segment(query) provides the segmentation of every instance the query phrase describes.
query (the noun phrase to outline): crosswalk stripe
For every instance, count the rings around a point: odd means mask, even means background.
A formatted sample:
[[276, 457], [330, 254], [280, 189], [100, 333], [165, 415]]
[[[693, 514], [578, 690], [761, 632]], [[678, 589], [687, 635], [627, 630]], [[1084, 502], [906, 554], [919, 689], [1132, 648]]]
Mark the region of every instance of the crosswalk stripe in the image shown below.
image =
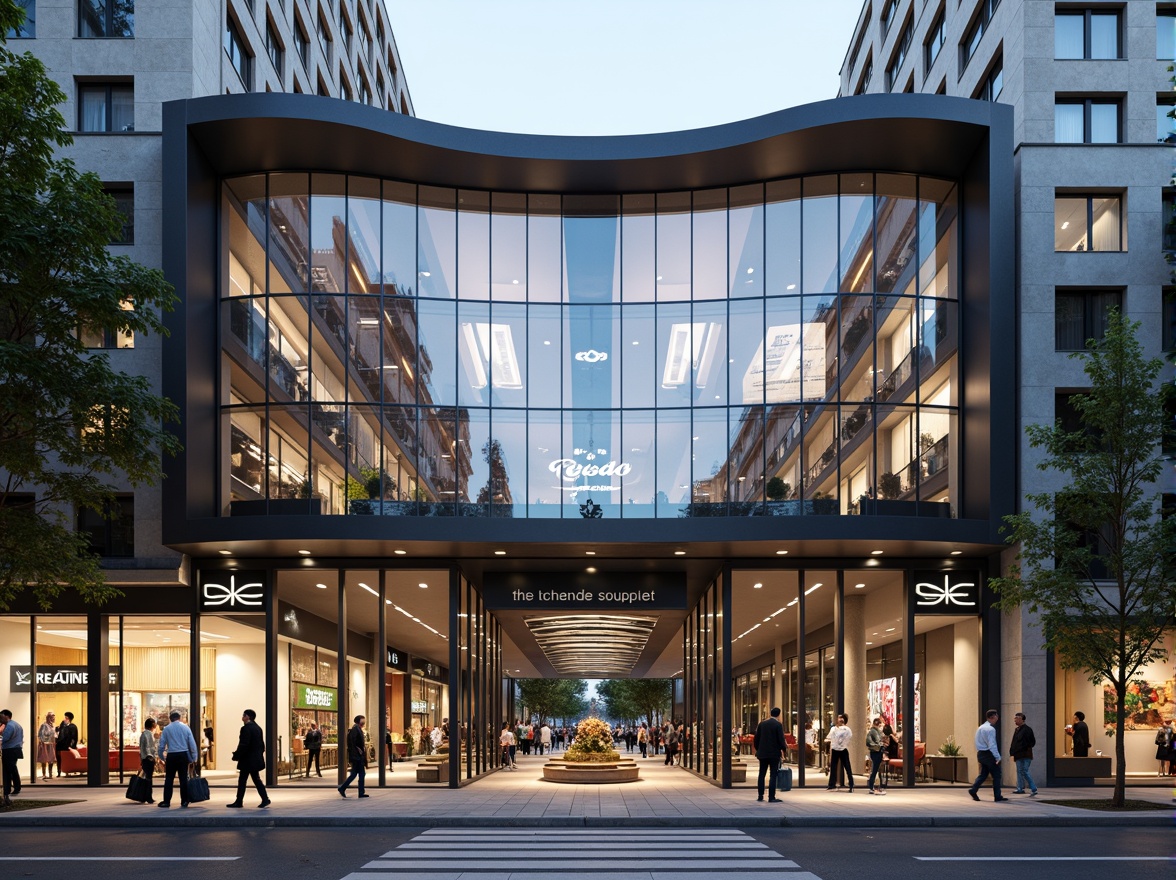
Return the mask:
[[[561, 859], [590, 862], [599, 857], [610, 859], [630, 858], [637, 862], [666, 858], [666, 853], [641, 849], [625, 849], [611, 848], [600, 856], [570, 849], [548, 849], [518, 851], [516, 860], [549, 859]], [[446, 849], [424, 853], [418, 850], [387, 852], [372, 864], [376, 867], [382, 867], [377, 861], [419, 860], [427, 857], [439, 863], [458, 860], [466, 863], [476, 863], [481, 860], [501, 859], [504, 854], [500, 851]], [[761, 850], [743, 850], [729, 854], [732, 859], [780, 859], [779, 854], [765, 847]], [[713, 857], [713, 851], [709, 849], [680, 850], [673, 854], [678, 860], [696, 857], [702, 858]]]
[[[525, 851], [537, 848], [548, 848], [559, 842], [557, 840], [541, 840], [506, 842], [480, 842], [475, 844], [479, 849], [494, 850]], [[682, 851], [683, 843], [667, 843], [655, 838], [648, 841], [632, 840], [616, 841], [605, 838], [597, 841], [603, 845], [631, 845], [638, 842], [643, 850], [652, 851], [665, 850]], [[766, 845], [757, 841], [739, 842], [726, 841], [710, 842], [696, 840], [691, 843], [696, 846], [704, 846], [708, 850], [767, 849]], [[429, 850], [449, 849], [458, 844], [457, 840], [436, 841], [410, 841], [400, 845], [397, 849], [422, 851]], [[575, 844], [581, 844], [585, 841], [577, 840]]]
[[626, 837], [645, 837], [656, 836], [662, 839], [683, 838], [687, 839], [708, 838], [733, 838], [746, 837], [745, 833], [737, 829], [633, 829], [545, 828], [453, 829], [445, 828], [424, 830], [418, 837], [460, 837], [465, 838], [480, 837], [503, 838], [537, 836], [588, 836], [615, 839]]
[[[625, 871], [642, 870], [632, 859], [604, 860], [588, 860], [571, 856], [562, 859], [528, 859], [524, 862], [517, 859], [480, 861], [475, 865], [478, 869], [501, 870], [509, 869], [512, 873], [522, 871], [559, 870], [563, 871], [569, 868], [590, 866], [594, 871]], [[727, 871], [763, 869], [775, 870], [799, 867], [796, 863], [782, 858], [775, 860], [711, 859], [671, 860], [657, 860], [645, 870], [655, 867], [660, 870], [723, 869]], [[438, 865], [435, 859], [413, 861], [375, 861], [363, 866], [365, 870], [394, 869], [399, 872], [406, 870], [420, 871], [436, 869]], [[356, 876], [372, 879], [378, 875], [366, 874]], [[388, 876], [403, 877], [403, 873], [389, 873]], [[475, 867], [464, 861], [463, 868]], [[473, 874], [468, 869], [460, 873]]]

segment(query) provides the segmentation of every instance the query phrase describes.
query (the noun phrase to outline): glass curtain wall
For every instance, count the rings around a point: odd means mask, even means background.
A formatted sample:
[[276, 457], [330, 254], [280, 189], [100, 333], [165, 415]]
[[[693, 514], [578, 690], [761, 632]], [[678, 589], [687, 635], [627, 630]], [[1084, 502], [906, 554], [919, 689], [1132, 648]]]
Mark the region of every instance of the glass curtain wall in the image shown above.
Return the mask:
[[313, 173], [272, 173], [230, 178], [223, 189], [221, 446], [226, 451], [219, 479], [224, 515], [256, 512], [337, 515], [577, 517], [589, 496], [607, 518], [898, 513], [951, 516], [958, 501], [958, 192], [951, 181], [882, 173], [825, 175], [694, 192], [577, 196], [461, 191], [363, 177]]
[[722, 581], [717, 579], [708, 588], [693, 611], [687, 617], [685, 627], [683, 676], [685, 700], [685, 719], [668, 719], [679, 731], [680, 764], [717, 783], [721, 776], [721, 750], [729, 741], [729, 731], [725, 736], [721, 729], [722, 697], [722, 650], [720, 646], [722, 635]]

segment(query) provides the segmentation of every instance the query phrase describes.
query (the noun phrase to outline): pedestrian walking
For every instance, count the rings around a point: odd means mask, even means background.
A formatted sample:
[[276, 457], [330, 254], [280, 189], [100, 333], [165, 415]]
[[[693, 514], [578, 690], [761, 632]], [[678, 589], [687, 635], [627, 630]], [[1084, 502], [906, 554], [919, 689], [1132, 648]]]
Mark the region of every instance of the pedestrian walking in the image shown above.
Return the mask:
[[642, 758], [647, 758], [648, 754], [649, 732], [647, 726], [647, 722], [643, 721], [640, 726], [637, 732], [637, 741]]
[[37, 734], [37, 749], [36, 762], [40, 768], [42, 781], [47, 781], [51, 779], [56, 761], [56, 741], [57, 733], [54, 713], [50, 711], [46, 715], [44, 722], [39, 726]]
[[58, 759], [56, 777], [61, 778], [61, 766], [60, 757], [63, 753], [77, 748], [79, 737], [78, 729], [74, 721], [74, 713], [67, 711], [57, 729], [56, 746], [56, 751]]
[[866, 744], [870, 757], [871, 768], [867, 784], [869, 794], [875, 795], [886, 795], [885, 790], [881, 787], [875, 789], [875, 781], [880, 781], [884, 778], [881, 772], [885, 757], [886, 736], [883, 732], [884, 719], [878, 715], [874, 720], [866, 736]]
[[664, 765], [673, 765], [680, 741], [679, 733], [673, 724], [669, 724], [666, 729], [665, 738], [665, 756]]
[[354, 719], [353, 727], [348, 731], [346, 742], [347, 748], [347, 755], [350, 765], [350, 773], [344, 783], [337, 787], [341, 796], [346, 798], [346, 790], [353, 780], [357, 780], [358, 798], [370, 797], [365, 792], [366, 756], [366, 743], [363, 730], [366, 723], [365, 715], [357, 715]]
[[829, 776], [827, 790], [841, 789], [841, 773], [843, 767], [849, 793], [854, 792], [854, 783], [849, 750], [853, 735], [848, 725], [848, 715], [839, 713], [836, 718], [836, 723], [825, 740], [830, 746]]
[[547, 722], [544, 722], [539, 732], [539, 745], [540, 743], [539, 754], [551, 753], [552, 732]]
[[23, 727], [14, 718], [10, 709], [0, 710], [0, 765], [2, 765], [3, 791], [3, 805], [11, 806], [11, 796], [19, 795], [22, 787], [18, 762], [24, 758], [23, 750], [24, 736]]
[[968, 791], [973, 800], [979, 801], [978, 790], [987, 777], [991, 776], [995, 803], [1009, 800], [1001, 795], [1001, 771], [1000, 764], [1001, 758], [998, 746], [995, 726], [999, 720], [998, 710], [991, 709], [986, 712], [986, 720], [978, 728], [975, 735], [975, 745], [980, 766], [980, 773]]
[[776, 796], [776, 782], [777, 772], [786, 744], [783, 726], [779, 720], [781, 709], [777, 707], [772, 707], [769, 718], [759, 723], [753, 736], [753, 743], [759, 764], [759, 772], [757, 781], [758, 801], [764, 801], [765, 776], [769, 776], [768, 786], [769, 802], [774, 803], [782, 802]]
[[199, 758], [199, 749], [189, 725], [181, 723], [181, 713], [173, 710], [169, 716], [170, 723], [162, 729], [157, 748], [157, 756], [163, 759], [166, 773], [162, 800], [156, 805], [161, 808], [170, 808], [175, 780], [178, 774], [181, 807], [186, 809], [189, 805], [188, 775], [190, 767], [196, 764]]
[[500, 746], [502, 750], [502, 763], [505, 768], [512, 771], [517, 769], [514, 759], [515, 749], [515, 737], [509, 722], [504, 722], [502, 728], [500, 735]]
[[242, 808], [247, 783], [251, 780], [260, 798], [259, 808], [267, 808], [271, 802], [258, 772], [265, 769], [265, 743], [262, 729], [256, 722], [256, 712], [251, 709], [245, 709], [242, 716], [243, 725], [240, 732], [238, 747], [231, 756], [236, 762], [239, 773], [236, 800], [226, 805], [230, 808]]
[[309, 727], [304, 737], [303, 743], [307, 751], [306, 777], [309, 778], [313, 764], [318, 777], [322, 777], [320, 757], [322, 742], [322, 733], [316, 722], [310, 722]]
[[1033, 730], [1026, 724], [1026, 717], [1023, 713], [1019, 712], [1014, 715], [1014, 731], [1010, 745], [1009, 754], [1014, 762], [1016, 770], [1016, 783], [1015, 794], [1024, 794], [1027, 786], [1030, 792], [1030, 797], [1037, 797], [1038, 790], [1029, 770], [1033, 757], [1033, 748], [1035, 744], [1035, 738]]
[[144, 722], [144, 728], [141, 732], [139, 740], [139, 752], [142, 774], [146, 781], [146, 797], [143, 803], [154, 803], [153, 792], [153, 782], [156, 763], [156, 747], [154, 731], [157, 724], [155, 718], [148, 716]]

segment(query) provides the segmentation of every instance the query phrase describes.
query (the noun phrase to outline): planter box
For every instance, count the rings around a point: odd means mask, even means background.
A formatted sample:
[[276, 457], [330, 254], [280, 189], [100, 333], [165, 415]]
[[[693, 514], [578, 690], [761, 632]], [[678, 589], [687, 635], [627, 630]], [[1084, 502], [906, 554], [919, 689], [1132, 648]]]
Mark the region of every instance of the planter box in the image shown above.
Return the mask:
[[1092, 780], [1096, 778], [1108, 778], [1112, 776], [1112, 760], [1110, 756], [1104, 757], [1055, 757], [1054, 762], [1054, 774], [1056, 778], [1069, 780], [1082, 779]]
[[287, 499], [281, 499], [234, 501], [230, 503], [230, 516], [278, 516], [321, 515], [322, 507], [322, 500], [318, 498], [298, 499]]
[[932, 778], [937, 781], [948, 781], [952, 783], [969, 781], [967, 764], [968, 760], [966, 756], [954, 756], [932, 755], [928, 757], [931, 765]]

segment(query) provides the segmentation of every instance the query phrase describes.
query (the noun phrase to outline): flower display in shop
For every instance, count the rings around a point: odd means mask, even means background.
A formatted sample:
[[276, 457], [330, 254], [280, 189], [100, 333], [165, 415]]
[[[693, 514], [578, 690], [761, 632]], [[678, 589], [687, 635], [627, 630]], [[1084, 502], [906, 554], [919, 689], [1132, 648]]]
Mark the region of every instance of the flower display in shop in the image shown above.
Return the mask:
[[565, 751], [565, 760], [573, 762], [606, 762], [618, 760], [620, 756], [613, 748], [611, 726], [605, 721], [598, 718], [589, 718], [579, 723], [576, 728], [574, 743]]

